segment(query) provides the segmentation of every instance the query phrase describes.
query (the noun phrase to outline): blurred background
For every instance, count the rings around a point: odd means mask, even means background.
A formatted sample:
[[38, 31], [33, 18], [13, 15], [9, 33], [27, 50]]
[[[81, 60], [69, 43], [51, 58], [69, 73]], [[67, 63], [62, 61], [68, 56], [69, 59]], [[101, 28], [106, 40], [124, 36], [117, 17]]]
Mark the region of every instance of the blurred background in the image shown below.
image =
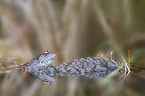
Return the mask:
[[[138, 96], [145, 95], [144, 89], [145, 87], [145, 71], [142, 70], [145, 66], [145, 9], [144, 11], [145, 1], [143, 0], [76, 0], [0, 0], [0, 96], [107, 96]], [[131, 63], [136, 65], [139, 70], [136, 71], [122, 82], [119, 80], [112, 80], [105, 84], [101, 82], [101, 79], [95, 80], [85, 80], [77, 78], [62, 78], [57, 80], [54, 84], [48, 85], [44, 84], [39, 80], [32, 78], [27, 74], [23, 74], [15, 71], [15, 68], [31, 60], [36, 56], [46, 50], [53, 51], [56, 55], [53, 65], [56, 66], [64, 62], [71, 62], [72, 60], [82, 58], [80, 57], [96, 56], [99, 51], [107, 56], [111, 53], [113, 49], [113, 58], [122, 61], [121, 54], [127, 61], [128, 53], [129, 49], [131, 53]]]

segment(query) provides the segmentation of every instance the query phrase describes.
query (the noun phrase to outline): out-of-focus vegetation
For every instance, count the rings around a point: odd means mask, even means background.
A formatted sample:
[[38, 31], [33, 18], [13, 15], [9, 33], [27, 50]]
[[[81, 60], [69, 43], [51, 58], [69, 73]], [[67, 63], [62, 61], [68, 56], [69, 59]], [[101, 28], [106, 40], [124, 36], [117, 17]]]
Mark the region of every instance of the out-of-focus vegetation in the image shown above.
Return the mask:
[[[67, 96], [72, 96], [76, 95], [81, 96], [129, 96], [139, 96], [145, 94], [145, 71], [143, 70], [145, 67], [145, 10], [144, 11], [145, 1], [143, 0], [76, 0], [0, 0], [0, 96]], [[29, 74], [23, 74], [16, 71], [16, 67], [23, 64], [27, 62], [45, 50], [49, 50], [56, 53], [56, 57], [54, 61], [54, 65], [58, 65], [63, 62], [70, 62], [75, 59], [88, 56], [95, 56], [99, 52], [103, 52], [104, 54], [109, 56], [112, 49], [113, 51], [113, 58], [118, 60], [123, 61], [121, 55], [123, 55], [126, 60], [128, 55], [127, 51], [130, 50], [132, 59], [131, 63], [137, 66], [135, 70], [131, 72], [132, 74], [122, 80], [117, 79], [113, 79], [106, 81], [102, 81], [102, 79], [92, 80], [86, 80], [78, 78], [71, 78], [69, 77], [58, 79], [54, 84], [48, 85], [43, 84], [41, 81], [35, 79]]]

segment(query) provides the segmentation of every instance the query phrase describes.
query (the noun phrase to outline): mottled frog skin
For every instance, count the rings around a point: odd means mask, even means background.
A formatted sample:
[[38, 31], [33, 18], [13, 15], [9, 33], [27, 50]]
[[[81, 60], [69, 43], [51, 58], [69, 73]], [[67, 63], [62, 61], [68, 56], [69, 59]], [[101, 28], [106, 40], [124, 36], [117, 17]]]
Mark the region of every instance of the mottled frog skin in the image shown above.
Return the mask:
[[51, 77], [46, 74], [45, 70], [51, 66], [52, 62], [52, 61], [56, 55], [53, 53], [49, 51], [46, 51], [44, 52], [32, 60], [26, 63], [20, 67], [22, 71], [29, 72], [33, 75], [35, 76], [44, 82], [54, 82], [55, 81], [54, 77]]

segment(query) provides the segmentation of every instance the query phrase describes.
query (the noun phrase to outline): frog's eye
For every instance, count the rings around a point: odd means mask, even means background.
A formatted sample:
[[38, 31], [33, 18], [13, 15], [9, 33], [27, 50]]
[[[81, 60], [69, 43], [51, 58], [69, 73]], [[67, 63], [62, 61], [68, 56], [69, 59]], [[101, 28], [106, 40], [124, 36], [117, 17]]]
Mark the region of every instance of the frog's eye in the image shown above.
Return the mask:
[[25, 66], [23, 66], [22, 65], [21, 70], [25, 70]]
[[22, 66], [21, 69], [24, 69], [25, 67], [26, 66]]
[[25, 66], [21, 66], [23, 67], [20, 67], [21, 72], [24, 72], [25, 70]]

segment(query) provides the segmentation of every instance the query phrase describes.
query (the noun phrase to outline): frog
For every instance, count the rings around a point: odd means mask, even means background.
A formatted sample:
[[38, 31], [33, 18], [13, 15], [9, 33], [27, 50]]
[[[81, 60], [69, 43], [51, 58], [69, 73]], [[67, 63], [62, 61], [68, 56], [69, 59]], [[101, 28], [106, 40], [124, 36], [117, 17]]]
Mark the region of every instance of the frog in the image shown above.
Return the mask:
[[50, 51], [46, 51], [42, 53], [35, 58], [21, 66], [20, 65], [20, 70], [23, 72], [28, 72], [44, 82], [45, 83], [50, 83], [55, 81], [55, 78], [53, 76], [49, 76], [46, 72], [46, 70], [50, 67], [52, 67], [52, 62], [56, 55], [56, 54]]

